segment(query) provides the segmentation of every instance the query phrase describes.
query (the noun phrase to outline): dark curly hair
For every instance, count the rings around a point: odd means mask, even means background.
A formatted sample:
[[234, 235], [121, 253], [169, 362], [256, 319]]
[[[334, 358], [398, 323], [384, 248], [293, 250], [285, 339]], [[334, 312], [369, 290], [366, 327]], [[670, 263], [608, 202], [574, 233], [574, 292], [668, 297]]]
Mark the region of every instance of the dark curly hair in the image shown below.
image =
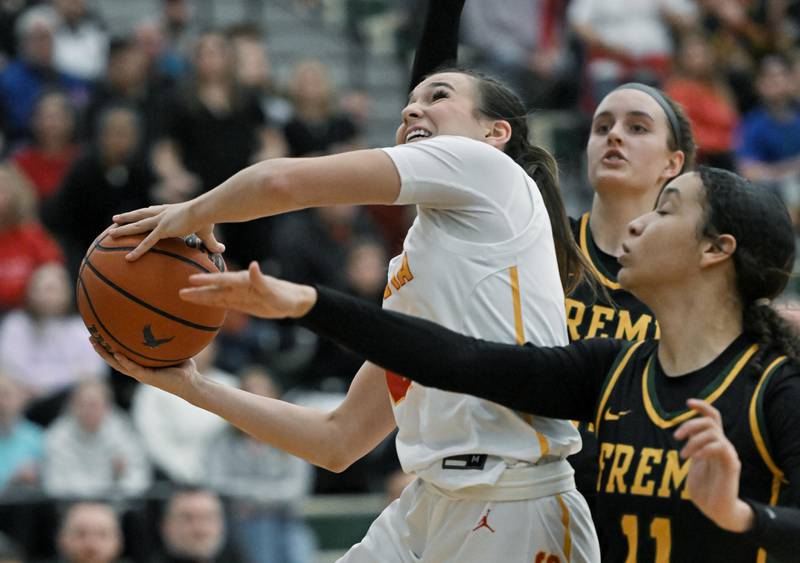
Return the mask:
[[700, 166], [698, 171], [704, 190], [705, 219], [700, 235], [712, 238], [724, 234], [732, 235], [737, 242], [732, 258], [736, 273], [736, 289], [742, 305], [744, 333], [760, 344], [762, 354], [771, 351], [784, 354], [796, 362], [800, 362], [800, 339], [794, 327], [779, 315], [768, 302], [782, 293], [790, 278], [795, 256], [795, 240], [790, 216], [783, 201], [770, 190], [755, 185], [734, 173], [716, 168]]

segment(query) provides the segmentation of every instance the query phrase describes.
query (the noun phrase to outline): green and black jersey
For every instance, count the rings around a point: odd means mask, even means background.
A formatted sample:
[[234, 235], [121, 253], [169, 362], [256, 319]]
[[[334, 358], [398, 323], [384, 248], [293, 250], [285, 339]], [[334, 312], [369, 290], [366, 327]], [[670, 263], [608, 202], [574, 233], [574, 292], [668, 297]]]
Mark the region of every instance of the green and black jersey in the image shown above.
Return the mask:
[[[659, 327], [650, 309], [630, 293], [620, 287], [617, 278], [620, 267], [617, 258], [600, 250], [595, 243], [590, 227], [590, 213], [586, 212], [578, 219], [570, 219], [573, 235], [581, 251], [593, 267], [593, 273], [612, 301], [608, 301], [602, 293], [594, 291], [587, 283], [580, 284], [565, 300], [567, 323], [570, 342], [597, 337], [636, 341], [659, 338]], [[596, 516], [595, 489], [598, 467], [598, 445], [593, 430], [594, 422], [583, 422], [578, 425], [582, 440], [582, 449], [568, 459], [576, 471], [576, 485], [587, 501], [594, 517]]]
[[[520, 346], [492, 343], [458, 334], [431, 322], [388, 311], [320, 287], [318, 303], [301, 322], [378, 365], [426, 385], [485, 398], [517, 410], [547, 417], [595, 422], [598, 437], [600, 469], [596, 477], [598, 528], [605, 561], [651, 561], [685, 563], [797, 561], [800, 550], [800, 395], [800, 367], [771, 352], [763, 352], [746, 337], [740, 336], [710, 364], [692, 373], [671, 377], [662, 372], [657, 356], [658, 340], [632, 342], [608, 338], [586, 339], [561, 347]], [[705, 517], [686, 496], [687, 462], [678, 456], [682, 446], [672, 435], [680, 423], [696, 415], [685, 407], [688, 397], [705, 398], [722, 413], [724, 429], [741, 459], [740, 496], [751, 504], [757, 517], [754, 529], [744, 534], [726, 533]]]
[[658, 339], [660, 334], [659, 327], [650, 309], [626, 290], [622, 289], [617, 281], [617, 277], [620, 267], [616, 257], [607, 254], [598, 248], [593, 239], [590, 228], [590, 214], [587, 212], [578, 219], [570, 219], [573, 235], [581, 250], [593, 267], [594, 273], [613, 301], [609, 303], [602, 294], [595, 295], [591, 288], [585, 283], [577, 287], [575, 291], [566, 298], [566, 314], [570, 341], [599, 337], [620, 339], [630, 341], [648, 339]]

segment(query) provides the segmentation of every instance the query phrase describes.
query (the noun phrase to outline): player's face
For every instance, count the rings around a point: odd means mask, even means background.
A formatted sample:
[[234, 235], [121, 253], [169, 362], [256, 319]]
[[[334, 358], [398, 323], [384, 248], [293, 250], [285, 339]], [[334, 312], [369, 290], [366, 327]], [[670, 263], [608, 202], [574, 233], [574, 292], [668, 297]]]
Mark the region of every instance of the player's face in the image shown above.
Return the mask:
[[604, 98], [596, 110], [587, 147], [588, 173], [590, 182], [598, 193], [612, 194], [620, 189], [637, 190], [654, 190], [661, 187], [668, 179], [676, 175], [681, 169], [670, 160], [676, 155], [668, 146], [670, 132], [667, 118], [663, 110], [651, 96], [638, 90], [624, 89], [612, 92]]
[[432, 75], [419, 84], [411, 93], [408, 104], [402, 111], [402, 121], [396, 133], [396, 144], [402, 144], [415, 142], [440, 135], [457, 135], [484, 141], [489, 128], [488, 119], [481, 119], [476, 111], [477, 87], [475, 79], [467, 75], [453, 72]]
[[699, 176], [695, 173], [686, 173], [669, 183], [661, 193], [654, 210], [632, 221], [628, 226], [628, 236], [623, 243], [623, 254], [618, 258], [622, 267], [618, 275], [618, 280], [623, 287], [650, 305], [659, 292], [681, 290], [689, 287], [701, 270], [701, 263], [703, 243], [698, 234], [704, 218], [704, 210], [702, 200], [703, 189]]

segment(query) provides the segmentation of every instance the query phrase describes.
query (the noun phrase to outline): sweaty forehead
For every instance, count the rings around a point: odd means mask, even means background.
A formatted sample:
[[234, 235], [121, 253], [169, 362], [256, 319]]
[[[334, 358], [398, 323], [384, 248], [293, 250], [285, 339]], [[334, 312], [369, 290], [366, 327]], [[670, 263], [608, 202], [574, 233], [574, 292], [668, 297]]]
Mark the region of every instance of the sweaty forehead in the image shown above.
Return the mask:
[[667, 118], [665, 112], [657, 102], [650, 96], [646, 93], [638, 90], [630, 89], [622, 89], [611, 92], [603, 99], [595, 111], [595, 117], [602, 113], [609, 113], [619, 118], [631, 113], [646, 113], [659, 123], [667, 127]]

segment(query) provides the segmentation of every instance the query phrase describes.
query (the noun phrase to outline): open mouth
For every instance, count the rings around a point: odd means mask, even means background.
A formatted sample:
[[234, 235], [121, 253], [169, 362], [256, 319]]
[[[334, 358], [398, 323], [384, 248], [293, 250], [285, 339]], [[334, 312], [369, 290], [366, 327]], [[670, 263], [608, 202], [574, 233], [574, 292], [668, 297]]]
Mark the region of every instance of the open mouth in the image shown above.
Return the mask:
[[422, 128], [411, 128], [407, 133], [405, 139], [405, 143], [409, 143], [417, 140], [427, 138], [432, 136], [432, 133]]
[[623, 162], [627, 160], [621, 152], [617, 150], [608, 150], [603, 156], [603, 161], [612, 163], [617, 162]]

